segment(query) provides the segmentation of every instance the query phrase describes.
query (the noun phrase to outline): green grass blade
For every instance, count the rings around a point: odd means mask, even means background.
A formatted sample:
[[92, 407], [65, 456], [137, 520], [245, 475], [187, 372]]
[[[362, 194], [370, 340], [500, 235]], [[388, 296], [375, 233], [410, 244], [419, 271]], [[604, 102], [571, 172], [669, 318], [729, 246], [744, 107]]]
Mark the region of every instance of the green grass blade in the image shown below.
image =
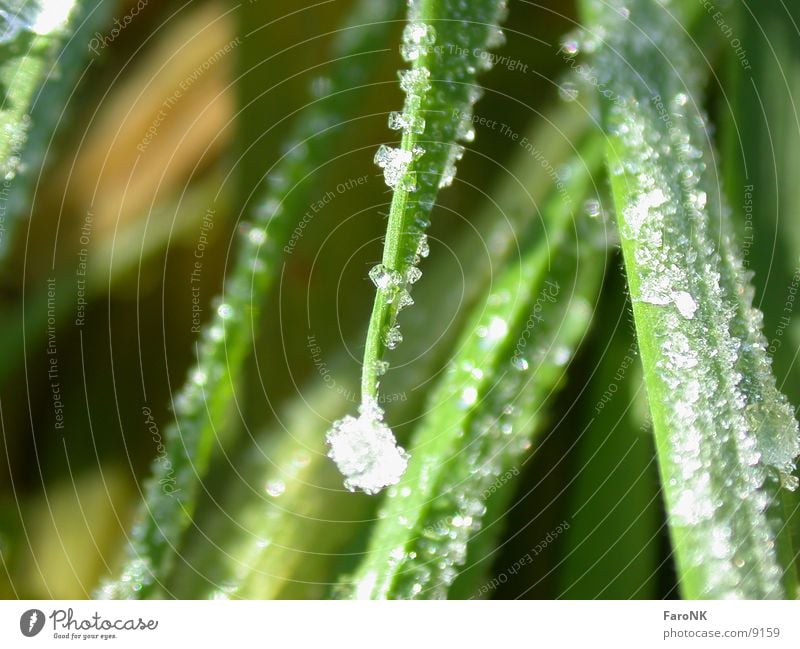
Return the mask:
[[[737, 4], [732, 7], [731, 21], [741, 41], [748, 43], [746, 59], [729, 53], [724, 87], [726, 101], [720, 107], [720, 129], [723, 153], [725, 189], [736, 214], [742, 240], [745, 266], [754, 271], [759, 279], [758, 302], [764, 309], [764, 331], [774, 358], [774, 369], [778, 384], [794, 404], [800, 399], [800, 370], [796, 351], [800, 346], [800, 323], [795, 302], [791, 299], [798, 286], [797, 262], [800, 257], [800, 232], [790, 215], [797, 214], [800, 207], [800, 189], [794, 179], [800, 153], [800, 53], [797, 48], [796, 26], [800, 20], [800, 9], [797, 5], [765, 3], [752, 5]], [[795, 563], [800, 562], [800, 502], [796, 492], [784, 498], [794, 535]]]
[[369, 274], [377, 290], [366, 339], [362, 372], [362, 400], [358, 418], [350, 416], [336, 422], [329, 433], [330, 455], [345, 477], [345, 486], [374, 494], [398, 480], [407, 465], [407, 454], [397, 446], [392, 432], [383, 421], [384, 414], [378, 399], [379, 379], [388, 367], [383, 359], [386, 348], [393, 349], [403, 340], [396, 320], [400, 310], [412, 304], [410, 289], [422, 274], [417, 265], [429, 253], [425, 231], [440, 188], [452, 184], [456, 164], [465, 150], [458, 140], [469, 141], [475, 136], [471, 126], [472, 107], [480, 93], [474, 82], [479, 69], [488, 67], [487, 50], [501, 39], [498, 24], [506, 11], [505, 0], [476, 0], [468, 4], [457, 0], [410, 0], [409, 19], [403, 35], [402, 54], [412, 67], [400, 73], [400, 83], [407, 96], [402, 113], [392, 113], [389, 118], [389, 128], [403, 130], [400, 148], [380, 147], [375, 157], [393, 194], [382, 261]]
[[643, 0], [606, 3], [588, 0], [583, 3], [589, 32], [598, 41], [594, 61], [605, 89], [604, 124], [608, 138], [607, 157], [655, 435], [661, 474], [682, 594], [689, 598], [749, 597], [754, 598], [794, 596], [794, 571], [782, 556], [786, 540], [780, 510], [780, 489], [795, 486], [794, 463], [800, 447], [797, 424], [787, 400], [777, 391], [761, 330], [761, 315], [752, 305], [752, 289], [735, 247], [729, 215], [722, 199], [714, 155], [699, 102], [699, 81], [694, 69], [690, 45], [677, 18], [659, 4]]
[[[570, 489], [570, 533], [564, 537], [564, 558], [558, 567], [559, 599], [653, 599], [659, 596], [658, 588], [662, 519], [655, 453], [637, 348], [628, 322], [621, 278], [614, 277], [607, 287], [617, 291], [606, 293], [606, 299], [597, 314], [590, 349], [600, 350], [588, 363], [596, 368], [589, 387], [578, 407], [585, 423], [579, 428], [582, 432], [576, 455], [575, 477]], [[600, 322], [609, 325], [597, 332]]]
[[389, 32], [396, 7], [390, 0], [364, 0], [358, 3], [334, 46], [329, 95], [310, 106], [301, 117], [291, 137], [289, 151], [269, 172], [266, 193], [249, 225], [211, 322], [204, 329], [196, 346], [197, 363], [183, 389], [174, 399], [176, 422], [165, 431], [166, 455], [153, 464], [153, 474], [145, 486], [144, 502], [131, 535], [126, 562], [119, 579], [102, 586], [99, 596], [114, 598], [140, 598], [154, 595], [171, 570], [177, 545], [192, 518], [202, 477], [206, 472], [216, 438], [237, 418], [232, 415], [233, 396], [246, 359], [251, 351], [259, 317], [258, 306], [270, 288], [298, 220], [302, 217], [304, 196], [292, 190], [327, 158], [331, 128], [346, 116], [353, 100], [353, 93], [346, 92], [365, 80], [370, 72], [369, 53], [381, 46]]
[[[98, 16], [105, 16], [106, 9], [98, 7], [90, 8], [90, 2], [78, 0], [50, 6], [45, 2], [26, 0], [13, 0], [4, 4], [0, 20], [0, 90], [3, 98], [0, 104], [0, 174], [4, 180], [3, 207], [0, 217], [0, 260], [6, 256], [11, 245], [15, 223], [28, 208], [16, 205], [22, 202], [15, 195], [23, 161], [30, 166], [27, 145], [32, 128], [36, 130], [39, 142], [48, 134], [59, 118], [51, 112], [57, 104], [47, 93], [48, 86], [63, 85], [62, 78], [73, 79], [72, 73], [82, 62], [70, 53], [79, 50], [80, 60], [88, 56], [84, 43], [78, 48], [71, 46], [67, 56], [62, 48], [83, 24], [90, 20], [93, 25]], [[9, 196], [13, 197], [9, 206]]]
[[[354, 598], [425, 598], [446, 596], [466, 557], [468, 545], [480, 527], [489, 497], [507, 487], [541, 420], [545, 401], [564, 379], [566, 365], [588, 329], [599, 285], [603, 254], [597, 245], [599, 221], [574, 222], [574, 201], [585, 197], [591, 181], [592, 158], [599, 165], [603, 142], [592, 140], [583, 160], [573, 163], [566, 186], [566, 196], [553, 195], [544, 208], [542, 220], [529, 229], [520, 247], [520, 257], [512, 256], [494, 281], [488, 298], [475, 309], [448, 369], [432, 395], [428, 411], [415, 436], [410, 467], [397, 486], [390, 488], [365, 559], [346, 590]], [[581, 231], [579, 244], [574, 237], [575, 228]]]

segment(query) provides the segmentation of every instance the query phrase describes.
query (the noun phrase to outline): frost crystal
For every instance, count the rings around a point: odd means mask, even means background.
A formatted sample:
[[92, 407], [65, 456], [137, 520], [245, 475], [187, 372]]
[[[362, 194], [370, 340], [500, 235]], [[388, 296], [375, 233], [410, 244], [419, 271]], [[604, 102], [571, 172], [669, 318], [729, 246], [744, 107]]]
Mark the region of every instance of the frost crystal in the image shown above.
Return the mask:
[[377, 165], [384, 170], [384, 178], [387, 185], [391, 188], [399, 187], [408, 191], [415, 189], [415, 183], [413, 178], [413, 174], [409, 172], [408, 168], [414, 157], [413, 153], [399, 148], [393, 148], [381, 145], [376, 153], [374, 160]]
[[384, 339], [384, 343], [388, 349], [392, 350], [396, 349], [398, 345], [403, 341], [403, 337], [398, 325], [394, 324], [386, 333]]
[[401, 88], [407, 93], [420, 94], [430, 89], [430, 72], [425, 68], [419, 68], [400, 71], [399, 74]]
[[453, 143], [450, 147], [444, 169], [439, 183], [439, 187], [442, 188], [450, 186], [455, 178], [456, 172], [456, 163], [463, 157], [464, 151], [464, 147], [461, 145]]
[[377, 288], [383, 290], [388, 290], [396, 288], [401, 284], [401, 276], [399, 272], [388, 269], [382, 264], [378, 264], [369, 271], [369, 276]]
[[333, 460], [345, 478], [345, 487], [351, 491], [361, 490], [368, 494], [376, 494], [386, 487], [397, 483], [405, 471], [409, 458], [405, 450], [398, 446], [391, 430], [383, 421], [383, 411], [375, 400], [367, 400], [359, 407], [359, 417], [347, 416], [335, 422], [327, 437], [329, 448], [328, 456]]
[[406, 62], [412, 62], [416, 60], [421, 56], [427, 53], [427, 48], [435, 42], [435, 31], [433, 27], [424, 23], [418, 22], [411, 22], [405, 28], [403, 34], [403, 43], [401, 46], [401, 54]]
[[674, 299], [675, 305], [682, 316], [688, 319], [692, 319], [697, 309], [697, 304], [691, 295], [684, 291], [680, 291], [675, 294]]

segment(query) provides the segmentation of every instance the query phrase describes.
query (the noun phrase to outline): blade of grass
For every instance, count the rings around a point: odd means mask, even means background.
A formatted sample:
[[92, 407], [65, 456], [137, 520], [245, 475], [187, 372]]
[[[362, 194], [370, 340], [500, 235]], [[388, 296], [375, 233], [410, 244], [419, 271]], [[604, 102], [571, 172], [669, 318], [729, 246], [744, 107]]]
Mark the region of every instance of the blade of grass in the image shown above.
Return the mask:
[[780, 490], [797, 482], [791, 475], [799, 448], [797, 424], [787, 400], [776, 389], [761, 329], [761, 315], [752, 305], [752, 290], [735, 247], [729, 216], [721, 197], [716, 165], [704, 117], [697, 104], [701, 94], [689, 44], [679, 18], [662, 5], [641, 0], [606, 3], [584, 0], [582, 6], [590, 34], [599, 40], [593, 59], [605, 89], [604, 125], [608, 138], [607, 157], [646, 383], [681, 590], [686, 598], [757, 598], [795, 596], [795, 569], [782, 557], [787, 540], [780, 511]]
[[345, 477], [345, 487], [375, 493], [398, 480], [407, 465], [407, 454], [397, 446], [393, 433], [383, 421], [384, 415], [378, 399], [379, 377], [386, 371], [385, 350], [394, 348], [403, 340], [396, 319], [400, 310], [412, 304], [410, 289], [422, 274], [417, 265], [429, 253], [425, 231], [440, 188], [452, 184], [456, 164], [464, 150], [457, 140], [469, 141], [475, 136], [471, 128], [472, 106], [480, 95], [475, 83], [477, 71], [488, 66], [487, 50], [501, 38], [498, 23], [505, 17], [506, 0], [476, 0], [469, 4], [457, 0], [410, 0], [408, 22], [403, 35], [402, 54], [412, 65], [400, 75], [400, 85], [407, 94], [403, 112], [389, 115], [389, 128], [403, 130], [400, 148], [380, 147], [374, 160], [383, 170], [387, 185], [394, 190], [387, 227], [382, 263], [371, 269], [370, 276], [377, 289], [365, 344], [361, 386], [361, 402], [358, 418], [350, 416], [335, 422], [328, 436], [331, 457]]
[[[83, 42], [77, 48], [77, 33], [84, 34], [86, 24], [101, 24], [107, 15], [107, 8], [87, 0], [76, 0], [51, 6], [44, 2], [25, 0], [13, 0], [6, 3], [0, 16], [0, 88], [3, 98], [0, 108], [0, 171], [4, 184], [0, 222], [0, 260], [6, 257], [11, 246], [16, 222], [28, 211], [27, 201], [17, 196], [19, 185], [27, 186], [21, 168], [37, 169], [43, 143], [49, 139], [60, 117], [53, 109], [62, 104], [57, 100], [64, 95], [65, 84], [74, 81], [88, 52]], [[27, 143], [33, 129], [31, 143], [35, 151], [31, 153]]]
[[609, 283], [616, 293], [608, 293], [595, 321], [612, 325], [593, 334], [594, 344], [586, 347], [601, 350], [588, 362], [598, 370], [592, 375], [592, 386], [579, 408], [585, 413], [571, 488], [570, 533], [564, 537], [564, 559], [558, 570], [560, 585], [559, 598], [578, 599], [652, 599], [658, 597], [658, 573], [660, 561], [660, 529], [663, 523], [659, 512], [661, 507], [654, 448], [637, 349], [626, 316], [627, 306], [619, 277]]
[[[467, 546], [481, 526], [487, 500], [497, 491], [505, 489], [542, 418], [543, 403], [564, 379], [565, 367], [591, 322], [592, 306], [598, 290], [603, 253], [597, 245], [599, 221], [574, 222], [573, 199], [584, 199], [593, 176], [589, 170], [601, 160], [602, 142], [595, 138], [567, 175], [566, 192], [553, 194], [543, 210], [543, 218], [527, 230], [518, 258], [512, 255], [495, 280], [486, 301], [475, 308], [446, 373], [432, 394], [427, 413], [413, 440], [413, 457], [400, 483], [390, 489], [365, 558], [345, 592], [353, 598], [436, 598], [445, 597], [466, 557]], [[576, 241], [573, 235], [576, 228], [582, 232]]]
[[[249, 225], [211, 322], [206, 326], [196, 347], [197, 364], [181, 392], [174, 400], [176, 422], [165, 431], [166, 456], [154, 462], [152, 475], [145, 486], [144, 501], [131, 534], [126, 561], [119, 578], [104, 585], [97, 595], [110, 598], [141, 598], [155, 595], [174, 562], [176, 546], [193, 516], [200, 482], [207, 469], [216, 436], [231, 422], [231, 410], [238, 380], [253, 343], [258, 317], [257, 305], [270, 289], [287, 243], [303, 211], [300, 207], [304, 197], [291, 190], [313, 171], [326, 158], [333, 126], [348, 113], [353, 96], [348, 90], [362, 82], [369, 75], [369, 53], [382, 45], [390, 28], [396, 5], [388, 0], [363, 0], [356, 5], [334, 47], [335, 65], [331, 68], [329, 96], [311, 105], [300, 118], [294, 130], [289, 151], [269, 172], [267, 190]], [[369, 21], [380, 9], [385, 20]]]
[[[759, 278], [758, 303], [763, 305], [765, 320], [764, 328], [774, 360], [777, 383], [794, 404], [800, 399], [800, 366], [797, 362], [797, 351], [800, 346], [800, 322], [792, 296], [800, 284], [800, 236], [791, 215], [799, 213], [800, 193], [794, 179], [800, 148], [800, 54], [796, 48], [797, 26], [800, 22], [800, 9], [796, 5], [781, 3], [743, 3], [733, 5], [728, 16], [741, 42], [748, 43], [745, 59], [729, 51], [724, 88], [726, 101], [721, 105], [720, 126], [723, 153], [725, 188], [742, 234], [744, 263]], [[784, 498], [794, 535], [795, 563], [800, 562], [800, 508], [796, 491]]]

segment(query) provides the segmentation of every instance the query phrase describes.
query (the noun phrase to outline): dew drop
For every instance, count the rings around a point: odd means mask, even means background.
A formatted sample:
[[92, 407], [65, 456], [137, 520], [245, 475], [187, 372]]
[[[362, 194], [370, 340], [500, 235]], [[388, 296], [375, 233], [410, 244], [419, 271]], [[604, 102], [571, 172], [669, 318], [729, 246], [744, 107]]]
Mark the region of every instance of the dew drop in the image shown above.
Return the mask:
[[282, 480], [276, 479], [268, 482], [265, 488], [267, 494], [273, 497], [279, 497], [286, 491], [286, 485]]

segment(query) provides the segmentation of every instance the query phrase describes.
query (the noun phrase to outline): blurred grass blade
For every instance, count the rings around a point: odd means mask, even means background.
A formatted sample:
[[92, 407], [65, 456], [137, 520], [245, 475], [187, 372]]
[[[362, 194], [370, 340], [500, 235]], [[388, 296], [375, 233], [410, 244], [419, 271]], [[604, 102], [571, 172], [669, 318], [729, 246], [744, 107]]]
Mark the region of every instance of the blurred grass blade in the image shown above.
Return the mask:
[[396, 483], [406, 466], [408, 456], [397, 446], [392, 432], [383, 421], [384, 415], [378, 399], [379, 378], [388, 368], [383, 358], [385, 349], [394, 349], [402, 340], [397, 318], [399, 311], [413, 303], [409, 290], [422, 274], [417, 265], [429, 253], [425, 232], [439, 189], [452, 183], [456, 164], [465, 150], [458, 141], [471, 141], [474, 137], [471, 120], [472, 108], [480, 94], [475, 82], [477, 71], [491, 66], [487, 50], [503, 40], [498, 24], [505, 18], [506, 0], [476, 0], [468, 4], [458, 0], [409, 0], [408, 23], [404, 30], [401, 51], [411, 68], [400, 73], [400, 84], [406, 95], [403, 111], [389, 114], [389, 127], [403, 132], [399, 149], [381, 145], [374, 160], [383, 170], [386, 183], [393, 191], [382, 261], [369, 272], [377, 290], [366, 339], [362, 372], [361, 401], [358, 418], [350, 416], [335, 422], [328, 436], [330, 455], [345, 477], [345, 487], [375, 494], [388, 485]]
[[197, 365], [191, 370], [187, 383], [174, 400], [176, 422], [166, 430], [166, 455], [153, 463], [153, 473], [145, 487], [145, 498], [132, 532], [125, 565], [119, 579], [104, 585], [98, 595], [113, 598], [140, 598], [154, 595], [171, 569], [177, 544], [192, 518], [201, 481], [206, 472], [216, 437], [236, 419], [232, 412], [233, 399], [244, 363], [252, 347], [258, 322], [258, 307], [276, 278], [284, 248], [303, 213], [304, 194], [292, 190], [327, 158], [333, 127], [347, 116], [355, 95], [348, 91], [369, 77], [371, 52], [385, 43], [397, 5], [389, 0], [362, 0], [355, 7], [334, 45], [329, 94], [303, 112], [291, 137], [288, 152], [268, 173], [266, 193], [245, 233], [240, 249], [211, 322], [206, 326], [196, 347]]
[[64, 78], [74, 81], [73, 71], [78, 69], [87, 55], [84, 42], [79, 48], [71, 46], [68, 51], [79, 55], [66, 55], [62, 48], [81, 26], [91, 19], [92, 24], [106, 15], [106, 10], [90, 0], [77, 0], [55, 3], [37, 0], [10, 0], [0, 10], [0, 90], [3, 98], [0, 107], [0, 175], [4, 179], [3, 210], [0, 219], [0, 259], [5, 258], [12, 243], [15, 221], [28, 210], [27, 202], [14, 196], [23, 161], [29, 166], [31, 162], [27, 153], [27, 143], [33, 128], [37, 131], [36, 143], [40, 143], [51, 135], [59, 116], [53, 109], [62, 105], [47, 93], [48, 85], [63, 85]]
[[519, 471], [518, 464], [541, 421], [546, 400], [564, 379], [566, 366], [590, 324], [603, 267], [602, 224], [596, 220], [575, 221], [575, 200], [584, 198], [601, 159], [602, 141], [594, 138], [581, 160], [572, 162], [564, 195], [555, 193], [545, 206], [542, 219], [529, 228], [520, 246], [519, 257], [512, 255], [492, 284], [491, 293], [474, 311], [445, 374], [433, 393], [426, 414], [414, 438], [409, 469], [398, 485], [390, 489], [366, 556], [346, 592], [354, 598], [444, 598], [465, 560], [468, 544], [480, 529], [488, 498], [505, 489]]
[[752, 305], [753, 291], [736, 250], [704, 118], [699, 106], [699, 78], [683, 27], [663, 6], [644, 0], [607, 3], [583, 0], [584, 12], [604, 98], [604, 125], [608, 138], [607, 156], [646, 383], [681, 590], [686, 598], [755, 598], [795, 596], [796, 578], [790, 561], [785, 560], [787, 536], [781, 514], [781, 489], [797, 485], [792, 473], [800, 445], [797, 424], [787, 400], [777, 391], [761, 330], [761, 315]]
[[660, 497], [650, 421], [636, 345], [627, 316], [628, 308], [621, 285], [622, 278], [613, 277], [600, 312], [596, 313], [592, 341], [586, 345], [590, 350], [601, 350], [590, 358], [588, 366], [597, 368], [578, 408], [582, 415], [582, 432], [577, 451], [575, 478], [570, 488], [570, 533], [564, 537], [564, 560], [557, 566], [560, 585], [558, 597], [568, 599], [653, 599], [659, 596], [658, 584], [662, 525]]
[[[800, 187], [795, 181], [795, 170], [800, 162], [800, 52], [797, 47], [796, 25], [800, 22], [800, 8], [797, 4], [767, 3], [749, 5], [742, 3], [733, 6], [736, 32], [742, 42], [748, 42], [747, 58], [728, 56], [725, 90], [729, 99], [720, 115], [720, 129], [725, 165], [723, 169], [726, 191], [739, 219], [745, 266], [760, 277], [758, 299], [764, 310], [764, 329], [773, 359], [777, 382], [793, 404], [800, 402], [800, 366], [797, 362], [797, 351], [800, 346], [800, 319], [793, 297], [800, 284], [800, 231], [794, 216], [800, 212]], [[793, 548], [800, 547], [800, 500], [795, 492], [784, 499], [794, 536]], [[800, 565], [800, 554], [794, 560]]]

